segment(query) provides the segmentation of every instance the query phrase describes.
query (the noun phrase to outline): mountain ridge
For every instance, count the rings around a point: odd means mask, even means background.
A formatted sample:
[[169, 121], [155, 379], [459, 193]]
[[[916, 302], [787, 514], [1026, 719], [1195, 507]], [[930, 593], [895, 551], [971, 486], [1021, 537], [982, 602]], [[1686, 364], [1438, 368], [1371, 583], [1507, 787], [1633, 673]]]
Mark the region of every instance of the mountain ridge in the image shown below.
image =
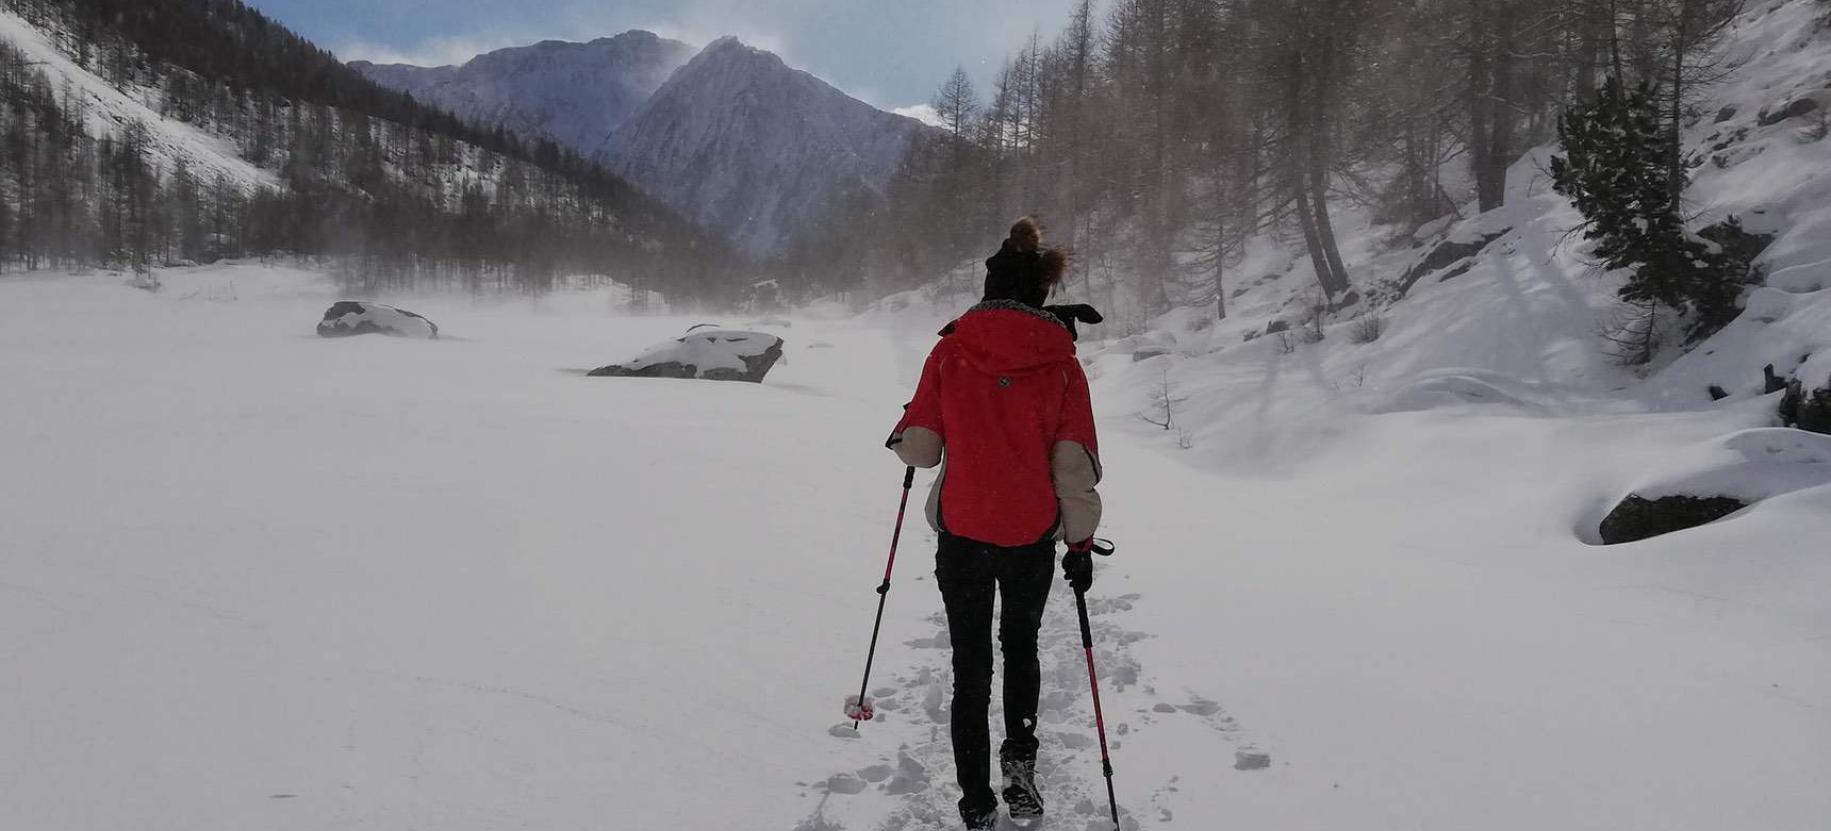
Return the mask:
[[[712, 234], [725, 237], [754, 258], [781, 256], [795, 239], [856, 198], [879, 199], [915, 135], [932, 128], [915, 119], [875, 107], [769, 52], [728, 34], [687, 55], [689, 47], [640, 29], [586, 42], [548, 41], [485, 53], [461, 64], [438, 67], [353, 62], [349, 65], [369, 79], [448, 110], [477, 125], [549, 137], [632, 182]], [[594, 94], [596, 82], [565, 70], [566, 64], [553, 56], [631, 49], [635, 44], [663, 57], [636, 65], [640, 79], [620, 79], [608, 64], [603, 75], [623, 85], [608, 99]]]
[[789, 66], [781, 57], [728, 35], [710, 43], [651, 96], [593, 157], [713, 232], [728, 234], [737, 247], [755, 256], [774, 256], [846, 197], [862, 192], [880, 196], [915, 136], [930, 128], [911, 118], [887, 112], [851, 96], [809, 72]]
[[581, 43], [549, 39], [527, 46], [511, 47], [480, 54], [461, 64], [432, 67], [354, 61], [347, 65], [371, 80], [477, 124], [503, 127], [524, 136], [548, 138], [587, 157], [694, 52], [691, 46], [641, 29], [630, 31]]

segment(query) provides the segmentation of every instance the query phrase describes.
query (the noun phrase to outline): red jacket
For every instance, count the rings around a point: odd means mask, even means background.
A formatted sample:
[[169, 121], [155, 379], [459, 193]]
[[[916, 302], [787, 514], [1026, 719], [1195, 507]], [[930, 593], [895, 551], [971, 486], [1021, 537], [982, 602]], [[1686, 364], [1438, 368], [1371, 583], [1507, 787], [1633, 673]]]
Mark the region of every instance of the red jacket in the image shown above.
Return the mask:
[[928, 516], [937, 530], [1006, 548], [1056, 539], [1080, 542], [1093, 536], [1102, 509], [1095, 488], [1101, 474], [1088, 386], [1068, 330], [1050, 314], [1015, 302], [995, 301], [980, 304], [947, 327], [928, 358], [913, 398], [888, 443], [907, 464], [927, 468], [946, 460], [929, 498]]

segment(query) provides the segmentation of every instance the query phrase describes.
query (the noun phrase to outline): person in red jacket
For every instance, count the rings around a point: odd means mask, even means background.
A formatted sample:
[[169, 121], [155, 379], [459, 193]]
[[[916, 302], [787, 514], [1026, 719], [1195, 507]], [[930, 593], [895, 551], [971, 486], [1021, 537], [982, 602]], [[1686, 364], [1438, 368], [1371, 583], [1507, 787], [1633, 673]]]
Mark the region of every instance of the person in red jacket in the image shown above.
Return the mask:
[[[1071, 312], [1061, 315], [1039, 308], [1066, 271], [1066, 255], [1043, 247], [1039, 226], [1028, 218], [1018, 221], [998, 253], [987, 261], [986, 298], [944, 329], [924, 367], [914, 396], [887, 444], [909, 466], [942, 468], [928, 497], [926, 514], [939, 535], [936, 572], [950, 630], [954, 675], [951, 733], [961, 789], [960, 813], [968, 828], [992, 828], [998, 803], [988, 782], [990, 748], [988, 717], [993, 660], [991, 639], [995, 590], [1003, 596], [998, 632], [1004, 659], [1004, 741], [999, 750], [1005, 802], [1013, 818], [1041, 816], [1044, 807], [1035, 782], [1036, 724], [1040, 684], [1037, 635], [1053, 574], [1056, 541], [1068, 542], [1062, 572], [1082, 592], [1092, 583], [1091, 542], [1102, 511], [1096, 487], [1101, 475], [1088, 383], [1076, 357]], [[1090, 307], [1081, 319], [1099, 322]]]

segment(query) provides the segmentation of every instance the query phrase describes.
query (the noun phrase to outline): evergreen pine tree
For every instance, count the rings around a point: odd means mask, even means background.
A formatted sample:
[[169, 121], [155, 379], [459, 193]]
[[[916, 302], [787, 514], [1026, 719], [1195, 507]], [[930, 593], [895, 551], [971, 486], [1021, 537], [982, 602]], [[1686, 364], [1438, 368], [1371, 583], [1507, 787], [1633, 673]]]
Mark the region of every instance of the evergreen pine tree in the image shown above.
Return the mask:
[[1639, 305], [1657, 304], [1684, 312], [1689, 317], [1688, 340], [1693, 343], [1715, 332], [1735, 317], [1739, 286], [1730, 260], [1720, 247], [1688, 232], [1680, 215], [1673, 209], [1670, 194], [1685, 188], [1684, 174], [1668, 165], [1676, 140], [1663, 124], [1655, 90], [1645, 82], [1630, 90], [1612, 78], [1591, 102], [1571, 108], [1558, 121], [1563, 154], [1550, 160], [1555, 191], [1571, 199], [1586, 219], [1585, 238], [1596, 242], [1595, 252], [1605, 267], [1633, 272], [1619, 294], [1624, 301]]

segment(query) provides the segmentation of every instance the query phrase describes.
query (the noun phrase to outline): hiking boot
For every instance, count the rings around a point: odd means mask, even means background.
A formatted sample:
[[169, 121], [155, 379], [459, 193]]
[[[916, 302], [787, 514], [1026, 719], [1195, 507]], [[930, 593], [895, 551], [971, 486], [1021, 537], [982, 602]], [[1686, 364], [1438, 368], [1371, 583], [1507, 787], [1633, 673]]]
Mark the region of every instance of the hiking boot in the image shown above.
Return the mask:
[[1009, 814], [1014, 819], [1039, 818], [1044, 812], [1043, 801], [1035, 779], [1035, 760], [1031, 758], [1001, 758], [1001, 766], [1006, 782], [1002, 795]]
[[996, 801], [992, 801], [988, 804], [974, 804], [966, 798], [962, 798], [958, 805], [961, 818], [967, 829], [994, 829], [997, 824], [998, 813]]

